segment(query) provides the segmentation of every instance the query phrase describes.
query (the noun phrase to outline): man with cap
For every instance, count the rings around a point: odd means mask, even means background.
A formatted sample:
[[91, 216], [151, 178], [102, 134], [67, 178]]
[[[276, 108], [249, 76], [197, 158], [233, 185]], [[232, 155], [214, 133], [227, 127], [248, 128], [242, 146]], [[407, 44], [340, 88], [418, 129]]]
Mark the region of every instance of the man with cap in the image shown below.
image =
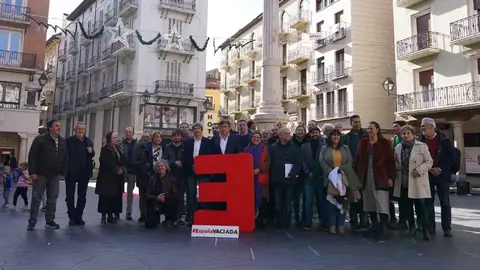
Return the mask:
[[61, 123], [57, 120], [53, 119], [47, 122], [47, 126], [48, 132], [37, 136], [33, 141], [28, 154], [28, 168], [32, 183], [33, 188], [32, 193], [32, 200], [27, 230], [33, 230], [36, 224], [43, 195], [45, 191], [47, 199], [45, 217], [46, 223], [45, 227], [51, 229], [59, 229], [60, 226], [55, 222], [56, 205], [59, 194], [59, 181], [65, 177], [67, 170], [67, 162], [68, 156], [65, 138], [60, 136], [61, 128]]

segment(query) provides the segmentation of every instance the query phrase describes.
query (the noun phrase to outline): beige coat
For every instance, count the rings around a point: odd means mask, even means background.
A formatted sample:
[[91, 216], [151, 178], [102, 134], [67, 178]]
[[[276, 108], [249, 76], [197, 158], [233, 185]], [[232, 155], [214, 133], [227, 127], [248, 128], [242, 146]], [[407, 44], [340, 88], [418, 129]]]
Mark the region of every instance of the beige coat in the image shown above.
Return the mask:
[[[408, 196], [410, 199], [416, 199], [431, 198], [428, 170], [433, 166], [433, 160], [426, 144], [416, 140], [411, 152], [409, 162]], [[395, 148], [395, 156], [397, 167], [397, 177], [394, 186], [394, 197], [400, 198], [401, 190], [400, 167], [402, 144], [398, 144]], [[420, 177], [416, 178], [412, 175], [414, 169], [416, 169], [420, 175]]]

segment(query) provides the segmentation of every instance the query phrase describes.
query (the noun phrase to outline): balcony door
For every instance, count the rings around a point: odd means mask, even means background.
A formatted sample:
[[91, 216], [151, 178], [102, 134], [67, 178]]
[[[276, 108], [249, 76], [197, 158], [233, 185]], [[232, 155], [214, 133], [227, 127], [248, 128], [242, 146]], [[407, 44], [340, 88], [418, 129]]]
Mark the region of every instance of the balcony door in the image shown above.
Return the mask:
[[342, 50], [336, 51], [335, 54], [335, 77], [339, 77], [343, 76], [344, 71], [345, 67], [345, 54], [343, 48]]
[[282, 77], [282, 98], [283, 100], [287, 100], [287, 77]]
[[430, 47], [430, 33], [429, 35], [430, 27], [430, 13], [429, 13], [427, 14], [426, 14], [416, 18], [417, 39], [418, 50], [422, 50]]
[[21, 50], [21, 33], [19, 32], [0, 30], [0, 65], [7, 66], [18, 66], [21, 60], [19, 55]]
[[287, 64], [287, 44], [283, 44], [282, 47], [282, 64], [285, 65]]
[[317, 68], [317, 83], [324, 82], [325, 76], [325, 61], [324, 57], [319, 57], [321, 58], [317, 58], [316, 62]]
[[331, 118], [335, 117], [334, 110], [335, 105], [334, 104], [334, 92], [327, 92], [327, 102], [326, 106], [327, 114], [327, 118]]
[[435, 101], [434, 79], [434, 69], [429, 69], [431, 70], [427, 70], [419, 72], [418, 77], [419, 75], [419, 82], [421, 94], [421, 108], [428, 108], [432, 106], [434, 106], [434, 104], [430, 104]]
[[303, 95], [307, 94], [307, 71], [308, 70], [304, 69], [300, 71], [300, 76], [301, 90], [301, 94]]

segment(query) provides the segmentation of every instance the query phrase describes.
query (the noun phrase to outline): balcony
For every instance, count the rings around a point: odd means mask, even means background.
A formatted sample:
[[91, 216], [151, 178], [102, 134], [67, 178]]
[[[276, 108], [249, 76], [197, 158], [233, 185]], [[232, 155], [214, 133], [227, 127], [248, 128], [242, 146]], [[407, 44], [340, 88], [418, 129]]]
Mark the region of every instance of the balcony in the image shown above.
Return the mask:
[[241, 78], [233, 77], [235, 78], [230, 78], [229, 82], [229, 86], [234, 89], [238, 89], [242, 87], [241, 80]]
[[290, 21], [290, 28], [298, 30], [302, 30], [306, 28], [309, 24], [311, 20], [311, 12], [306, 10], [301, 10], [300, 8], [297, 13], [291, 16]]
[[66, 79], [67, 84], [68, 83], [71, 83], [76, 81], [76, 70], [74, 69], [72, 70], [67, 71], [65, 75]]
[[258, 36], [255, 41], [255, 43], [254, 41], [256, 47], [260, 47], [259, 48], [263, 46], [263, 36]]
[[111, 86], [105, 86], [100, 89], [99, 99], [101, 100], [105, 99], [109, 97], [111, 92]]
[[89, 68], [88, 61], [87, 61], [83, 63], [81, 63], [78, 67], [78, 76], [80, 77], [84, 77], [89, 75], [89, 71], [88, 66]]
[[290, 27], [289, 23], [285, 22], [281, 22], [280, 24], [279, 37], [280, 41], [285, 41], [287, 40], [289, 35], [292, 31]]
[[233, 52], [230, 55], [231, 63], [232, 65], [241, 66], [242, 62], [242, 59], [239, 52], [235, 51], [231, 51]]
[[134, 37], [130, 35], [130, 36], [127, 37], [128, 47], [123, 44], [122, 42], [118, 41], [113, 44], [111, 48], [112, 55], [115, 56], [122, 56], [133, 55], [135, 52], [135, 47], [136, 43]]
[[229, 68], [229, 63], [228, 54], [226, 53], [222, 53], [222, 55], [220, 61], [220, 65], [221, 69], [226, 70], [226, 72]]
[[80, 96], [76, 98], [75, 107], [82, 107], [86, 105], [86, 96], [83, 94], [80, 95]]
[[191, 83], [180, 82], [167, 80], [160, 80], [159, 83], [159, 88], [155, 90], [156, 93], [162, 95], [167, 95], [167, 97], [171, 97], [173, 95], [179, 97], [193, 97], [194, 95], [194, 85]]
[[[81, 34], [80, 45], [81, 46], [85, 47], [91, 44], [91, 40], [86, 38], [82, 35]], [[90, 35], [91, 35], [91, 31], [89, 31], [87, 30], [89, 34]]]
[[72, 55], [76, 55], [78, 53], [78, 49], [77, 42], [75, 41], [71, 41], [69, 44], [68, 49], [68, 53]]
[[255, 76], [257, 77], [261, 77], [262, 65], [262, 63], [258, 63], [260, 64], [256, 64], [255, 67]]
[[121, 0], [119, 6], [119, 16], [123, 18], [127, 17], [134, 14], [138, 11], [138, 0]]
[[159, 0], [159, 9], [168, 9], [188, 14], [195, 14], [196, 6], [196, 0], [184, 0], [180, 1], [176, 0]]
[[228, 109], [228, 114], [239, 114], [241, 113], [241, 109], [240, 104], [229, 104]]
[[244, 55], [250, 58], [254, 59], [258, 50], [258, 48], [254, 46], [254, 43], [251, 43], [244, 47], [243, 46], [243, 51]]
[[105, 19], [104, 24], [107, 26], [115, 26], [118, 20], [117, 8], [112, 8], [105, 12], [105, 16], [104, 17]]
[[343, 62], [338, 62], [333, 65], [329, 67], [330, 72], [331, 80], [336, 80], [348, 77], [348, 72], [350, 68], [350, 66], [349, 62], [345, 61]]
[[0, 50], [0, 68], [14, 69], [18, 69], [22, 70], [27, 69], [36, 69], [36, 54], [32, 54], [12, 51]]
[[321, 120], [325, 118], [324, 107], [325, 106], [321, 105], [316, 107], [316, 120]]
[[232, 89], [226, 82], [222, 82], [220, 86], [220, 92], [226, 94], [232, 91]]
[[314, 71], [312, 75], [313, 79], [313, 82], [315, 86], [325, 83], [328, 81], [328, 76], [326, 72], [325, 68], [321, 68], [316, 71]]
[[315, 38], [312, 42], [313, 49], [316, 50], [320, 49], [326, 46], [327, 45], [328, 33], [326, 32], [321, 32], [319, 33], [318, 33], [310, 35], [311, 38]]
[[121, 95], [132, 94], [132, 88], [133, 84], [132, 80], [123, 80], [112, 84], [111, 90], [110, 93], [110, 97]]
[[427, 0], [396, 0], [396, 4], [398, 8], [399, 7], [408, 8], [412, 6], [423, 2], [427, 2]]
[[5, 3], [0, 3], [0, 20], [10, 22], [24, 24], [30, 24], [30, 19], [26, 16], [23, 14], [30, 14], [30, 7], [25, 6], [13, 5]]
[[288, 52], [287, 62], [290, 64], [295, 64], [297, 65], [305, 62], [309, 60], [312, 50], [310, 47], [302, 46], [297, 46], [297, 47], [290, 49]]
[[280, 68], [281, 71], [288, 70], [291, 66], [288, 62], [288, 60], [287, 55], [283, 55], [282, 58], [282, 64]]
[[89, 71], [95, 71], [100, 69], [101, 67], [100, 62], [101, 64], [101, 54], [99, 53], [95, 56], [90, 58], [88, 62], [89, 63], [88, 68]]
[[96, 92], [90, 92], [92, 93], [88, 93], [86, 97], [86, 104], [93, 104], [98, 102], [98, 93]]
[[66, 48], [64, 49], [60, 49], [58, 53], [58, 61], [61, 62], [65, 62], [67, 59], [67, 54], [66, 56], [67, 51]]
[[192, 45], [189, 39], [188, 38], [184, 39], [179, 39], [179, 37], [173, 38], [178, 40], [177, 41], [177, 45], [172, 46], [172, 42], [170, 42], [165, 38], [163, 37], [158, 40], [157, 44], [157, 48], [159, 51], [166, 52], [171, 52], [180, 54], [185, 55], [195, 55], [195, 50]]
[[243, 83], [250, 84], [254, 83], [258, 81], [258, 79], [255, 74], [255, 70], [253, 70], [250, 68], [247, 69], [247, 70], [242, 73], [241, 80]]
[[396, 42], [397, 59], [407, 61], [415, 60], [430, 56], [439, 54], [441, 50], [445, 47], [445, 37], [441, 34], [434, 32], [429, 31], [427, 32], [421, 33], [405, 39]]
[[73, 109], [72, 107], [73, 107], [71, 103], [69, 102], [64, 102], [63, 105], [63, 111], [69, 111]]
[[56, 87], [59, 88], [64, 88], [65, 86], [65, 76], [63, 75], [59, 76], [56, 79]]
[[61, 112], [62, 108], [62, 106], [60, 105], [54, 105], [53, 108], [53, 114], [57, 114]]
[[450, 26], [451, 45], [467, 46], [475, 44], [480, 42], [480, 14], [475, 14], [477, 15], [470, 16], [456, 21], [451, 23]]
[[241, 110], [244, 111], [252, 111], [256, 110], [254, 103], [254, 101], [252, 100], [244, 100], [243, 102], [242, 100], [241, 106]]
[[331, 27], [330, 34], [328, 38], [328, 42], [333, 43], [342, 39], [346, 38], [346, 35], [347, 23], [343, 22], [340, 22]]
[[432, 113], [434, 112], [451, 111], [457, 109], [468, 109], [477, 108], [480, 104], [480, 81], [444, 87], [436, 88], [432, 85], [422, 86], [417, 91], [405, 94], [398, 95], [396, 99], [397, 112], [401, 114], [411, 113], [410, 114], [426, 112]]
[[111, 65], [115, 62], [115, 59], [111, 52], [112, 51], [112, 47], [111, 46], [107, 46], [102, 52], [102, 58], [101, 63], [103, 67], [107, 67]]
[[296, 100], [304, 99], [309, 97], [308, 85], [304, 83], [296, 82], [297, 83], [292, 83], [292, 84], [288, 86], [287, 95], [287, 99], [298, 99]]

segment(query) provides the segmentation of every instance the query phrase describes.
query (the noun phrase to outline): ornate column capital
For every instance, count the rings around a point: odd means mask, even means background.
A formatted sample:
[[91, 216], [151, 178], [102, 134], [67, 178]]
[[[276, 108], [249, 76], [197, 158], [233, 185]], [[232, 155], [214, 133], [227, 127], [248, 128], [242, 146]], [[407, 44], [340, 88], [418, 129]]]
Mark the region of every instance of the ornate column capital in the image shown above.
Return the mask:
[[18, 132], [17, 134], [19, 135], [22, 140], [26, 140], [28, 137], [28, 133], [26, 132]]

